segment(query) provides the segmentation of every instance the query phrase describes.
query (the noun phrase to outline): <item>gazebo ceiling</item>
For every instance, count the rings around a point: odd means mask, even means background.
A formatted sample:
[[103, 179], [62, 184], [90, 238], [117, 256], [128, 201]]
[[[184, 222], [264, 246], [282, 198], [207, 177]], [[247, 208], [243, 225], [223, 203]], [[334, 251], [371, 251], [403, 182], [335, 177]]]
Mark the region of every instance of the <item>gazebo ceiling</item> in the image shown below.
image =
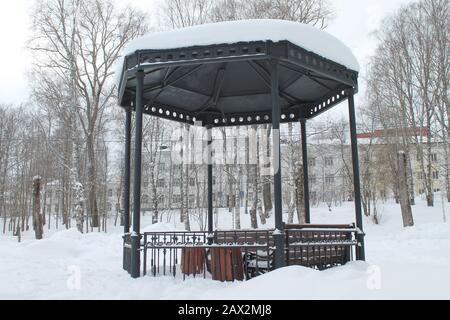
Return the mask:
[[135, 72], [142, 69], [145, 73], [144, 88], [144, 113], [163, 118], [192, 124], [196, 121], [201, 121], [203, 125], [226, 126], [271, 123], [272, 107], [269, 61], [275, 58], [278, 62], [281, 116], [281, 122], [292, 122], [303, 118], [310, 119], [329, 109], [347, 98], [347, 89], [353, 89], [356, 93], [358, 72], [289, 41], [284, 39], [279, 41], [265, 40], [218, 44], [198, 45], [180, 48], [160, 49], [139, 49], [125, 56], [119, 88], [119, 104], [124, 107], [133, 105], [136, 97], [136, 83]]

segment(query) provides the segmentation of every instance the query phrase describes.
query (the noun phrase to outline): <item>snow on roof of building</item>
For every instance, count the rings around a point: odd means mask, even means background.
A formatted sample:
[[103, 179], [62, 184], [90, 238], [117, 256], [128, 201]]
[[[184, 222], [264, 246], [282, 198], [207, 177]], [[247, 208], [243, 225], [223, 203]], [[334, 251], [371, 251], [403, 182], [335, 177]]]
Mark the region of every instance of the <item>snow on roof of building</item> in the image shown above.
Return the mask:
[[123, 55], [125, 56], [139, 50], [151, 49], [158, 50], [210, 45], [219, 44], [228, 44], [241, 42], [262, 41], [260, 40], [277, 42], [286, 40], [306, 50], [311, 51], [323, 57], [336, 62], [354, 71], [359, 72], [359, 64], [356, 58], [350, 49], [342, 42], [331, 34], [312, 26], [296, 22], [282, 20], [262, 19], [255, 19], [253, 20], [244, 20], [223, 22], [206, 24], [173, 30], [164, 32], [150, 33], [132, 41], [124, 48]]

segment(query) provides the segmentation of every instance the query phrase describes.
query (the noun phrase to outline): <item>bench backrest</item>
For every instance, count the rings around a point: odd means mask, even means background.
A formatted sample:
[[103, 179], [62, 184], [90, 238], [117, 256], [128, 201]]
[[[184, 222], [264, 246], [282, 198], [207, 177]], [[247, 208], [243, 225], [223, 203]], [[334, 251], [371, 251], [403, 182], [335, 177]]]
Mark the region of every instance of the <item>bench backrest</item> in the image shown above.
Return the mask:
[[273, 230], [237, 230], [235, 231], [216, 231], [215, 236], [215, 242], [219, 244], [233, 243], [242, 244], [268, 244], [269, 246], [273, 245]]

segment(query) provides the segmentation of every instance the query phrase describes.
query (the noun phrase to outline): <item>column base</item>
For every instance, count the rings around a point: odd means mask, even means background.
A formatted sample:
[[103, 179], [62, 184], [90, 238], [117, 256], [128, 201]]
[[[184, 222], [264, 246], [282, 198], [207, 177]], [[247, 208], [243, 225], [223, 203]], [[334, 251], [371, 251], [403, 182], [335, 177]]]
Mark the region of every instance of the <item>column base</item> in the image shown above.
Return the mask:
[[132, 233], [131, 236], [131, 256], [130, 273], [132, 278], [138, 278], [141, 276], [140, 273], [140, 241], [141, 237], [140, 235], [136, 233]]
[[273, 235], [275, 247], [275, 256], [274, 254], [275, 262], [275, 269], [281, 268], [286, 266], [285, 242], [285, 233], [279, 230], [276, 230]]

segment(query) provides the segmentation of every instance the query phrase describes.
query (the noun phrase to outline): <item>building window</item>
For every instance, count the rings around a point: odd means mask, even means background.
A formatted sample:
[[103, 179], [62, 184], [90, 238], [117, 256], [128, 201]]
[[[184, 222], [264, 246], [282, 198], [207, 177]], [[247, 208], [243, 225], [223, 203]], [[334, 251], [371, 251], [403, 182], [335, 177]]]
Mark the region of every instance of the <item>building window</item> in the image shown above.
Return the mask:
[[177, 187], [178, 187], [182, 184], [181, 183], [180, 179], [177, 178], [173, 180], [173, 185]]
[[325, 157], [324, 162], [325, 162], [325, 166], [333, 166], [333, 158], [331, 157]]
[[181, 203], [181, 195], [173, 195], [173, 202], [176, 203]]
[[190, 178], [189, 181], [189, 185], [191, 186], [195, 186], [195, 179], [194, 178]]
[[149, 181], [148, 180], [144, 180], [143, 186], [144, 188], [148, 188], [149, 184]]
[[147, 195], [143, 195], [141, 200], [143, 204], [148, 204], [149, 202], [149, 196]]
[[114, 190], [110, 189], [108, 191], [108, 196], [111, 197], [113, 196], [113, 191]]
[[432, 162], [437, 162], [437, 155], [438, 154], [434, 153], [430, 155], [430, 158]]
[[439, 178], [439, 172], [437, 171], [433, 171], [432, 175], [434, 180], [438, 180]]
[[325, 182], [328, 184], [334, 183], [334, 175], [327, 175], [325, 178]]
[[190, 204], [194, 204], [195, 200], [195, 199], [194, 195], [189, 195], [189, 200], [188, 200]]
[[314, 158], [310, 158], [308, 162], [310, 167], [315, 167], [316, 163], [316, 159]]
[[157, 186], [157, 187], [164, 188], [165, 186], [165, 179], [158, 179]]
[[108, 202], [107, 205], [107, 211], [109, 211], [109, 213], [112, 209], [112, 204]]
[[59, 205], [57, 204], [55, 204], [54, 208], [54, 212], [57, 213], [59, 212]]
[[316, 184], [317, 180], [316, 175], [311, 175], [309, 178], [310, 185], [311, 184]]

